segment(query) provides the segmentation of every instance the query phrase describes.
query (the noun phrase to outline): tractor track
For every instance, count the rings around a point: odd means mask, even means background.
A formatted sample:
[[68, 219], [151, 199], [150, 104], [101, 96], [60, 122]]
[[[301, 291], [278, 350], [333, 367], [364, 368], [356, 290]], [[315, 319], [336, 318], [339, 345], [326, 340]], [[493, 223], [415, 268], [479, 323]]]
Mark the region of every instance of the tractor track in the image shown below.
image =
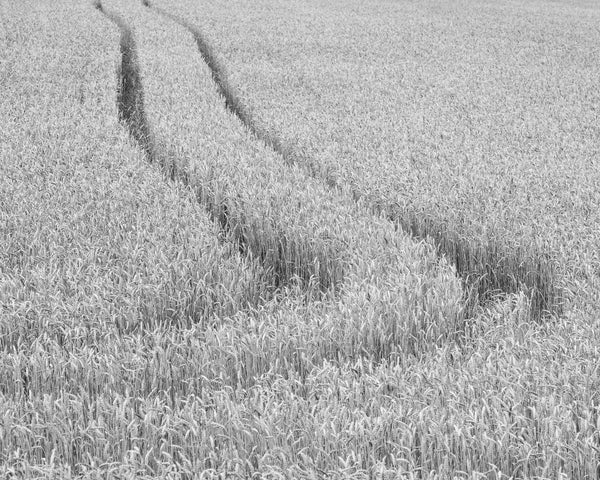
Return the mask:
[[[562, 310], [562, 297], [552, 264], [543, 253], [526, 256], [518, 252], [512, 252], [493, 242], [486, 244], [466, 241], [440, 221], [424, 220], [418, 215], [367, 202], [367, 207], [373, 214], [383, 215], [398, 228], [402, 229], [418, 240], [432, 239], [439, 256], [444, 257], [455, 266], [457, 273], [464, 283], [466, 295], [465, 302], [467, 316], [472, 315], [477, 307], [485, 305], [496, 298], [498, 294], [513, 294], [524, 290], [530, 299], [530, 316], [537, 320], [549, 314], [559, 314]], [[180, 17], [155, 6], [148, 0], [142, 0], [142, 4], [187, 29], [192, 35], [202, 58], [209, 68], [214, 82], [228, 110], [237, 117], [254, 136], [281, 156], [286, 163], [299, 165], [313, 177], [322, 181], [339, 192], [348, 192], [347, 188], [317, 165], [312, 159], [300, 154], [291, 146], [286, 146], [282, 140], [258, 127], [248, 108], [239, 98], [228, 80], [225, 69], [198, 27]], [[357, 203], [363, 201], [363, 197], [356, 189], [349, 192]]]
[[104, 8], [100, 0], [95, 0], [92, 5], [102, 13], [119, 28], [121, 60], [117, 68], [118, 85], [116, 99], [119, 120], [123, 123], [150, 163], [158, 164], [170, 181], [178, 181], [184, 186], [193, 190], [199, 203], [203, 205], [213, 221], [218, 224], [222, 233], [220, 241], [232, 241], [241, 255], [247, 257], [253, 262], [263, 264], [265, 278], [259, 278], [270, 286], [269, 298], [274, 296], [279, 289], [287, 284], [287, 280], [278, 269], [264, 265], [262, 252], [253, 252], [246, 238], [246, 225], [231, 221], [227, 200], [219, 199], [206, 188], [191, 181], [188, 172], [157, 149], [155, 139], [147, 117], [144, 105], [144, 93], [135, 39], [131, 28], [120, 16]]

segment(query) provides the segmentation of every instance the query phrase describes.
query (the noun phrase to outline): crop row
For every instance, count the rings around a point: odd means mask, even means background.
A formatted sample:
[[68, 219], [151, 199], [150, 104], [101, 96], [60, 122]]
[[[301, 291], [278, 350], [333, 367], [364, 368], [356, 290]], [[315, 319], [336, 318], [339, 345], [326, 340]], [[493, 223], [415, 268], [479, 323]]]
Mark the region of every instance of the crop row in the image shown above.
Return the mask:
[[[462, 293], [451, 268], [439, 262], [427, 244], [415, 244], [381, 219], [371, 217], [310, 181], [305, 187], [315, 197], [299, 196], [307, 179], [295, 169], [277, 167], [278, 160], [267, 148], [257, 147], [235, 118], [223, 112], [221, 101], [189, 37], [179, 43], [176, 30], [161, 38], [159, 17], [138, 17], [148, 21], [148, 28], [138, 24], [142, 80], [147, 90], [148, 122], [156, 139], [152, 150], [175, 161], [185, 160], [187, 188], [180, 181], [169, 184], [128, 139], [114, 99], [126, 90], [115, 88], [114, 64], [122, 65], [123, 50], [117, 29], [92, 6], [65, 2], [5, 4], [9, 32], [26, 32], [10, 40], [2, 54], [9, 76], [2, 104], [2, 230], [0, 347], [1, 463], [11, 468], [22, 464], [62, 466], [82, 475], [108, 462], [126, 466], [140, 445], [126, 425], [140, 412], [136, 405], [166, 394], [175, 405], [203, 392], [203, 370], [214, 363], [215, 373], [208, 385], [225, 382], [224, 390], [253, 385], [262, 375], [303, 374], [328, 359], [404, 357], [408, 353], [421, 354], [457, 329]], [[288, 234], [296, 232], [315, 235], [322, 244], [339, 246], [340, 253], [333, 258], [347, 266], [341, 298], [307, 304], [295, 296], [260, 307], [269, 291], [266, 272], [228, 243], [219, 243], [219, 227], [209, 220], [190, 188], [205, 181], [201, 159], [218, 171], [212, 185], [231, 187], [222, 195], [229, 200], [231, 190], [243, 198], [231, 203], [231, 215], [247, 215], [265, 223], [267, 231], [286, 228], [280, 203], [299, 200], [308, 206], [290, 208]], [[162, 354], [161, 345], [152, 342], [172, 334], [185, 342], [179, 345], [187, 357], [197, 351], [208, 363], [190, 362], [181, 379], [170, 376], [179, 367]], [[184, 53], [167, 65], [161, 62], [160, 45], [173, 36]], [[150, 418], [148, 429], [179, 418], [178, 413]], [[152, 433], [134, 432], [150, 452], [156, 449]], [[161, 361], [137, 372], [140, 359]], [[148, 346], [142, 357], [132, 353], [136, 344]], [[176, 66], [196, 65], [197, 73], [176, 70]], [[185, 339], [186, 328], [193, 326], [189, 343]], [[246, 335], [255, 326], [261, 335]], [[210, 448], [209, 437], [199, 446]], [[250, 352], [260, 353], [252, 364]]]

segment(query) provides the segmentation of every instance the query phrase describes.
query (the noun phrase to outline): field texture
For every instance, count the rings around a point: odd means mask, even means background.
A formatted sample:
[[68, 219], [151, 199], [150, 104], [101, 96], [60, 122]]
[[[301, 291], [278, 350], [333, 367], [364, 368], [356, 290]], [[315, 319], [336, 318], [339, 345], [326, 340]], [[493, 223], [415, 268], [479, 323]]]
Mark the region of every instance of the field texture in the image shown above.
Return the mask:
[[451, 478], [596, 479], [600, 476], [599, 204], [600, 6], [590, 1], [443, 1], [119, 0], [0, 0], [0, 478], [169, 478], [444, 479]]

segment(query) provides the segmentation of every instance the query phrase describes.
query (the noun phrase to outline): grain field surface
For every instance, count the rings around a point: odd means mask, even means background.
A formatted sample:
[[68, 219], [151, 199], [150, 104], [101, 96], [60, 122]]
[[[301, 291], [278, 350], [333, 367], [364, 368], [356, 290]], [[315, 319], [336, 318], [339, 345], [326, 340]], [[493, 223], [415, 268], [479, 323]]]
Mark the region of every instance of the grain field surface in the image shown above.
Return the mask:
[[600, 4], [591, 0], [423, 0], [20, 0], [0, 0], [0, 478], [14, 479], [540, 479], [600, 479], [600, 290], [599, 273]]

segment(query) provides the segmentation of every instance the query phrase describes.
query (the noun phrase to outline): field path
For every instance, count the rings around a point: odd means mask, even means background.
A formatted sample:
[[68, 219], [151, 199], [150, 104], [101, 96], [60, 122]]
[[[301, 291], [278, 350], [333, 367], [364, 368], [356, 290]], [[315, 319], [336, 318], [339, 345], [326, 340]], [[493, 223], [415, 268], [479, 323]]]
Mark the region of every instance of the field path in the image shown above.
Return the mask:
[[[426, 242], [416, 242], [388, 222], [306, 174], [300, 167], [287, 164], [283, 158], [254, 136], [239, 118], [227, 109], [210, 70], [197, 52], [194, 38], [186, 29], [133, 1], [122, 2], [104, 1], [103, 8], [120, 16], [135, 34], [147, 117], [154, 136], [157, 155], [164, 155], [190, 178], [201, 200], [208, 196], [219, 199], [215, 204], [226, 205], [229, 220], [235, 224], [234, 234], [245, 237], [251, 254], [273, 269], [281, 280], [299, 281], [304, 290], [314, 281], [327, 295], [300, 324], [313, 325], [304, 332], [311, 342], [317, 342], [314, 360], [360, 355], [375, 359], [395, 355], [418, 354], [422, 348], [426, 350], [443, 338], [456, 338], [463, 325], [462, 290], [453, 268], [437, 258], [434, 250]], [[327, 335], [317, 334], [330, 324], [332, 331]], [[297, 313], [283, 309], [282, 314], [294, 318]], [[314, 331], [320, 316], [324, 323]], [[355, 340], [343, 341], [348, 336]]]

